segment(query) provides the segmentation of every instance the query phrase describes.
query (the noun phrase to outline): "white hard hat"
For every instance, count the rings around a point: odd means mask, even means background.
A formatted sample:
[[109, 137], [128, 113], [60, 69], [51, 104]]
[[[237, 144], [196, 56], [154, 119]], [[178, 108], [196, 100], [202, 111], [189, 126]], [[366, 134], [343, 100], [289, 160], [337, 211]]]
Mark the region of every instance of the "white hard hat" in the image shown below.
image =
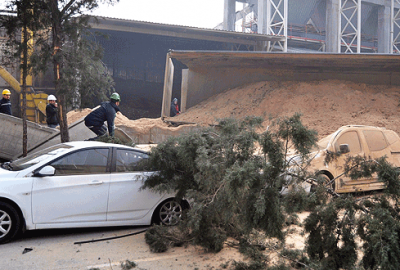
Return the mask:
[[49, 101], [56, 101], [57, 100], [55, 96], [53, 95], [49, 95], [47, 99]]

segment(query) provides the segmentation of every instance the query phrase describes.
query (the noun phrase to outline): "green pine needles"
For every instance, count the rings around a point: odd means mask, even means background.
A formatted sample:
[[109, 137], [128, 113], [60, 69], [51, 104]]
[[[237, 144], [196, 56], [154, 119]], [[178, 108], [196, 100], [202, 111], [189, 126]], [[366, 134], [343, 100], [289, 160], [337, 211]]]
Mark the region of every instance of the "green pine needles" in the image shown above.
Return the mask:
[[[159, 172], [145, 182], [143, 188], [150, 188], [156, 191], [175, 191], [178, 198], [186, 198], [191, 204], [180, 224], [173, 228], [156, 226], [146, 232], [146, 240], [152, 251], [162, 252], [175, 245], [194, 244], [199, 245], [211, 252], [218, 252], [223, 248], [229, 238], [235, 240], [241, 252], [250, 260], [246, 262], [234, 262], [230, 266], [235, 269], [400, 269], [400, 250], [399, 179], [399, 171], [391, 166], [384, 158], [372, 161], [365, 158], [348, 159], [349, 170], [348, 175], [352, 177], [365, 177], [376, 173], [388, 188], [377, 197], [370, 192], [369, 197], [356, 197], [352, 195], [344, 195], [332, 196], [322, 184], [312, 189], [312, 193], [306, 193], [302, 188], [296, 188], [283, 196], [280, 191], [290, 178], [293, 183], [300, 183], [312, 177], [316, 180], [318, 172], [309, 172], [306, 167], [293, 172], [288, 152], [294, 152], [302, 160], [307, 160], [307, 156], [317, 140], [317, 133], [303, 126], [300, 119], [300, 114], [288, 118], [277, 120], [266, 131], [262, 126], [263, 119], [256, 117], [249, 117], [241, 121], [233, 119], [220, 120], [218, 126], [202, 129], [192, 133], [172, 138], [152, 149], [149, 161], [151, 169]], [[307, 236], [305, 250], [291, 250], [285, 247], [285, 237], [289, 225], [296, 223], [293, 213], [306, 210], [312, 212], [302, 225]], [[284, 260], [280, 265], [270, 265], [268, 255], [271, 251], [278, 252]], [[272, 248], [265, 243], [268, 238], [276, 238], [280, 246]]]

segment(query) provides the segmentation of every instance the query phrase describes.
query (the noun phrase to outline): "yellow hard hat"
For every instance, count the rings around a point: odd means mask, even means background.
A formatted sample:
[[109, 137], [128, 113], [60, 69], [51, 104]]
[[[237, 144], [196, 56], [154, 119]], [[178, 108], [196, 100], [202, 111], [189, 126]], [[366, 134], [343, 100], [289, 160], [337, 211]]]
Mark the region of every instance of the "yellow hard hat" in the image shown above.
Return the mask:
[[5, 88], [2, 92], [2, 95], [11, 95], [11, 94], [10, 90], [6, 89]]

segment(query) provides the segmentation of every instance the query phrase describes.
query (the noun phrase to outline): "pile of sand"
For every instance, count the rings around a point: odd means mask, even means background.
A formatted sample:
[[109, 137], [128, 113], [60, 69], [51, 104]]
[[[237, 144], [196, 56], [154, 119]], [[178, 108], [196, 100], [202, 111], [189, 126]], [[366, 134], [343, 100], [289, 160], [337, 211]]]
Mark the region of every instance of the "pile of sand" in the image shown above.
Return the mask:
[[400, 134], [400, 110], [399, 106], [400, 96], [400, 87], [368, 85], [334, 80], [327, 81], [303, 82], [260, 82], [233, 89], [217, 95], [189, 109], [184, 113], [171, 119], [178, 121], [196, 122], [202, 125], [214, 124], [217, 119], [228, 117], [241, 118], [251, 115], [262, 116], [266, 119], [265, 125], [269, 125], [268, 116], [276, 117], [291, 116], [297, 112], [302, 114], [302, 123], [311, 128], [317, 130], [320, 136], [324, 136], [333, 132], [343, 125], [369, 125], [383, 127], [394, 130]]
[[86, 108], [85, 109], [81, 109], [70, 111], [67, 114], [67, 121], [68, 125], [70, 125], [83, 118], [87, 115], [92, 111], [92, 109]]
[[[120, 112], [118, 112], [115, 119], [115, 126], [121, 128], [125, 131], [129, 130], [133, 131], [127, 133], [133, 133], [137, 136], [150, 133], [150, 130], [155, 127], [159, 129], [166, 130], [178, 131], [183, 128], [183, 126], [175, 127], [170, 125], [169, 123], [165, 122], [160, 118], [143, 118], [135, 120], [132, 120], [128, 118]], [[79, 110], [74, 110], [67, 113], [68, 125], [69, 125], [83, 118], [90, 113], [92, 109], [87, 108]]]
[[[228, 117], [241, 118], [252, 115], [265, 117], [265, 126], [270, 125], [269, 116], [276, 117], [291, 116], [296, 112], [301, 113], [303, 123], [310, 128], [317, 130], [320, 136], [328, 135], [343, 125], [369, 125], [383, 127], [394, 130], [400, 134], [400, 87], [370, 85], [334, 80], [327, 81], [303, 82], [259, 82], [232, 89], [212, 97], [189, 109], [177, 117], [166, 119], [175, 121], [192, 122], [205, 126], [216, 123], [217, 119]], [[115, 122], [116, 126], [134, 129], [138, 133], [144, 134], [156, 126], [163, 129], [177, 129], [168, 125], [159, 118], [144, 118], [136, 120], [131, 120], [118, 112]], [[72, 111], [67, 114], [69, 124], [86, 116], [92, 109], [84, 109], [80, 111]]]

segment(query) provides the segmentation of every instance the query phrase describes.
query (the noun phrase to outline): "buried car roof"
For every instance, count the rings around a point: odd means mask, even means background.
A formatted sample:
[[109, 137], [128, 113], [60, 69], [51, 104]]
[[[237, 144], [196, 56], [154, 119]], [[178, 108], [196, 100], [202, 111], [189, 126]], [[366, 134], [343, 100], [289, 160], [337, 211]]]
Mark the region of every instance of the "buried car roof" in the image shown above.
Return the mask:
[[384, 127], [369, 126], [363, 125], [346, 125], [339, 128], [340, 129], [347, 129], [354, 128], [367, 129], [371, 129], [386, 130], [386, 128]]

